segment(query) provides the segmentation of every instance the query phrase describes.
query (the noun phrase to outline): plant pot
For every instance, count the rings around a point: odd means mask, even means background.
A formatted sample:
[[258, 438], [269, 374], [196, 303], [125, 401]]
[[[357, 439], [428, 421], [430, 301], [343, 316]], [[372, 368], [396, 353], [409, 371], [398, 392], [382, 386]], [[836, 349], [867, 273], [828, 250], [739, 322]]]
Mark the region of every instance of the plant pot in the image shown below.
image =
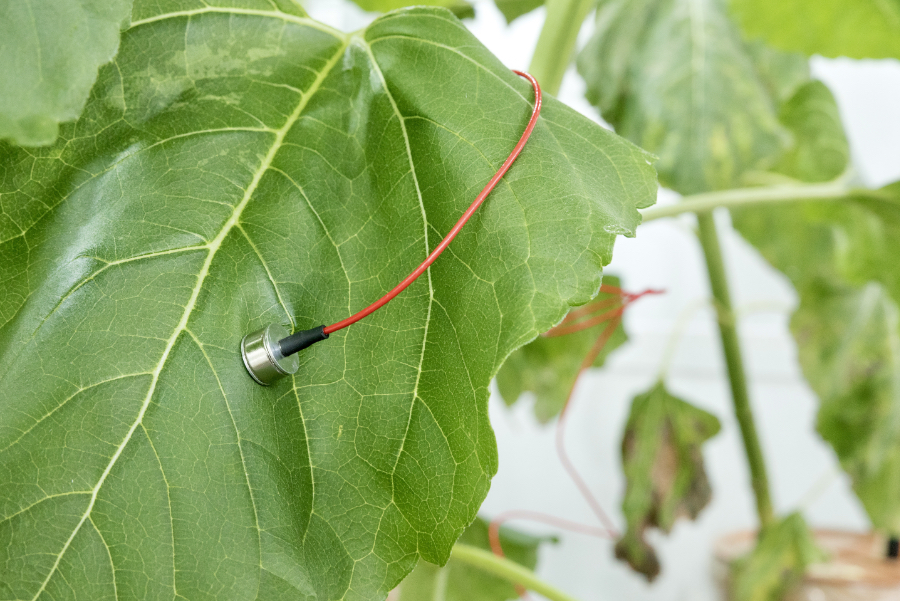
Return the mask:
[[[786, 597], [784, 601], [900, 601], [900, 561], [885, 558], [886, 543], [883, 537], [838, 530], [815, 530], [813, 534], [817, 543], [830, 556], [826, 562], [811, 566], [799, 587]], [[717, 541], [714, 551], [713, 574], [723, 599], [730, 599], [729, 592], [730, 566], [733, 561], [749, 552], [754, 545], [756, 533], [752, 531], [739, 531], [723, 537]]]

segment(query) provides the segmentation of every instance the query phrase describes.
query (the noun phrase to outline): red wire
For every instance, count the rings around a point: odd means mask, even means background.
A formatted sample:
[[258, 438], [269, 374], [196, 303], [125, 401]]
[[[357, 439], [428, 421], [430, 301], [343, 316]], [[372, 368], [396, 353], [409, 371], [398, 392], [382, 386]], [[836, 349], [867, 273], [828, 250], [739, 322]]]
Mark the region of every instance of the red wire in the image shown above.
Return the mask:
[[534, 107], [529, 121], [520, 139], [505, 161], [488, 183], [442, 241], [414, 271], [383, 297], [357, 313], [343, 320], [324, 328], [324, 334], [330, 334], [355, 323], [382, 307], [394, 298], [428, 269], [428, 268], [447, 247], [505, 174], [522, 151], [534, 128], [540, 112], [542, 103], [542, 95], [540, 87], [535, 78], [527, 73], [519, 71], [513, 71], [518, 75], [528, 80], [533, 86], [535, 97]]

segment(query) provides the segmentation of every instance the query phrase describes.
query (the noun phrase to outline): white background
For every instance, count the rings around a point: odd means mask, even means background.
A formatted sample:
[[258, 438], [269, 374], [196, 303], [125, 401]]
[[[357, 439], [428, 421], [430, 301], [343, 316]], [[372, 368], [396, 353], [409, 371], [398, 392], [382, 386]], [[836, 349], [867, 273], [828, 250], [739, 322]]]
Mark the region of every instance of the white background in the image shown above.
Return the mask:
[[[631, 341], [613, 354], [603, 369], [590, 372], [578, 386], [570, 413], [567, 440], [568, 451], [602, 504], [620, 528], [624, 523], [619, 508], [624, 487], [619, 461], [620, 438], [632, 396], [647, 390], [661, 374], [667, 347], [676, 342], [666, 381], [671, 391], [720, 417], [724, 430], [706, 446], [704, 456], [715, 497], [696, 522], [680, 521], [668, 537], [655, 532], [649, 538], [658, 549], [664, 572], [651, 586], [612, 556], [612, 542], [561, 532], [561, 543], [542, 548], [538, 570], [541, 577], [583, 601], [633, 600], [638, 601], [711, 601], [718, 598], [709, 572], [713, 541], [727, 532], [755, 526], [754, 506], [738, 431], [731, 411], [723, 363], [712, 313], [704, 304], [709, 288], [691, 216], [642, 225], [635, 240], [619, 238], [608, 273], [618, 274], [629, 292], [661, 287], [667, 294], [643, 299], [629, 309], [624, 323]], [[742, 316], [740, 327], [753, 404], [768, 466], [776, 510], [783, 513], [801, 508], [812, 526], [864, 530], [869, 523], [830, 450], [813, 430], [817, 400], [798, 369], [795, 346], [788, 331], [789, 314], [798, 301], [790, 284], [730, 229], [722, 240], [735, 303]], [[541, 426], [532, 418], [530, 398], [525, 397], [510, 411], [494, 393], [491, 400], [491, 416], [498, 440], [501, 467], [481, 512], [488, 517], [510, 509], [530, 509], [596, 525], [596, 520], [559, 464], [553, 448], [553, 426]], [[812, 59], [813, 72], [835, 92], [852, 147], [854, 165], [867, 185], [878, 186], [900, 179], [900, 62]], [[544, 17], [543, 9], [524, 16], [508, 27], [491, 0], [476, 0], [477, 18], [466, 22], [471, 31], [511, 68], [527, 69]], [[372, 18], [345, 0], [320, 0], [305, 2], [312, 16], [348, 32], [363, 26]], [[597, 112], [583, 99], [584, 83], [570, 68], [558, 98], [598, 122]], [[517, 528], [543, 533], [555, 531], [527, 522], [515, 522]], [[674, 194], [662, 191], [660, 203], [678, 200]], [[582, 44], [592, 27], [590, 19], [580, 31]], [[724, 226], [728, 215], [718, 215]]]

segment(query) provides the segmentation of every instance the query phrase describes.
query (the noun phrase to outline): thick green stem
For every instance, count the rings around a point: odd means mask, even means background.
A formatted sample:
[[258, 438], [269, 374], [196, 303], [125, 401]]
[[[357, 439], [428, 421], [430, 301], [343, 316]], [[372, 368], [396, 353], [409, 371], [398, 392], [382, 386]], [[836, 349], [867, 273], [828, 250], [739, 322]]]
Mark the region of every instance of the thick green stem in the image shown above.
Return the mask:
[[726, 362], [736, 417], [739, 424], [751, 475], [751, 482], [755, 495], [758, 514], [761, 528], [768, 526], [774, 519], [765, 464], [752, 412], [734, 313], [731, 302], [727, 277], [714, 218], [710, 212], [698, 213], [699, 236], [705, 257], [713, 295], [718, 313], [718, 321], [723, 351]]
[[843, 178], [831, 182], [816, 184], [797, 184], [747, 188], [719, 191], [686, 196], [677, 204], [649, 208], [641, 212], [644, 222], [665, 217], [670, 217], [689, 212], [698, 213], [707, 212], [719, 207], [737, 207], [750, 205], [780, 203], [808, 200], [832, 200], [846, 197], [854, 193], [869, 195], [877, 195], [877, 191], [855, 189]]
[[556, 589], [538, 578], [534, 573], [523, 566], [508, 559], [495, 555], [489, 551], [463, 544], [455, 544], [452, 551], [452, 558], [457, 561], [465, 563], [513, 583], [518, 584], [543, 596], [552, 601], [576, 601], [574, 598]]
[[540, 83], [545, 92], [554, 95], [558, 93], [564, 75], [570, 63], [582, 23], [596, 3], [596, 0], [546, 0], [546, 19], [540, 34], [529, 71]]

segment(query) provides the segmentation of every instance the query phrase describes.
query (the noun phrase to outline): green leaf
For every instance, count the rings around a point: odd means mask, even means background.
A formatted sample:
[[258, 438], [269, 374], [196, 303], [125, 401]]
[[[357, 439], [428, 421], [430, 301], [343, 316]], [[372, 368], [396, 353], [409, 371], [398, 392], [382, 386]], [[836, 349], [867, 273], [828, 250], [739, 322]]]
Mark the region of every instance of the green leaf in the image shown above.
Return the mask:
[[495, 0], [495, 3], [504, 16], [508, 24], [513, 22], [517, 18], [532, 11], [545, 4], [545, 0]]
[[[598, 338], [607, 326], [607, 321], [589, 328], [563, 336], [551, 337], [541, 336], [513, 353], [504, 363], [497, 375], [498, 389], [507, 406], [513, 405], [525, 391], [532, 391], [535, 395], [535, 414], [542, 423], [548, 422], [560, 413], [577, 378], [581, 364]], [[627, 341], [627, 336], [620, 322], [614, 332], [593, 363], [593, 367], [601, 367], [610, 353]], [[618, 295], [600, 292], [595, 300], [600, 302], [617, 299]], [[603, 279], [604, 285], [619, 286], [619, 278], [607, 275]]]
[[732, 0], [732, 10], [748, 36], [763, 39], [768, 43], [783, 50], [803, 52], [808, 55], [819, 54], [829, 57], [847, 56], [853, 58], [900, 58], [900, 0], [856, 0], [849, 2], [842, 0]]
[[[514, 585], [507, 581], [491, 575], [470, 565], [456, 561], [452, 557], [444, 567], [420, 561], [415, 570], [401, 583], [398, 601], [504, 601], [520, 597]], [[499, 531], [501, 544], [505, 557], [532, 570], [537, 566], [538, 548], [544, 542], [556, 542], [555, 538], [532, 536], [504, 526]], [[489, 523], [480, 517], [460, 536], [459, 542], [487, 550], [491, 550], [488, 531]]]
[[652, 581], [660, 573], [660, 564], [655, 552], [645, 539], [646, 529], [654, 527], [668, 533], [680, 516], [694, 520], [711, 499], [711, 490], [705, 471], [701, 447], [703, 443], [718, 433], [721, 425], [716, 417], [670, 394], [660, 381], [648, 392], [634, 398], [622, 442], [622, 461], [627, 484], [622, 506], [628, 527], [615, 548], [616, 555]]
[[812, 81], [801, 87], [781, 108], [779, 116], [781, 123], [790, 130], [794, 137], [794, 143], [778, 164], [775, 170], [800, 180], [810, 182], [823, 182], [836, 178], [846, 169], [850, 159], [849, 145], [844, 132], [836, 102], [830, 90], [820, 81]]
[[729, 19], [724, 0], [603, 0], [598, 7], [596, 32], [578, 58], [578, 67], [588, 86], [587, 97], [620, 134], [659, 156], [660, 183], [685, 194], [737, 186], [745, 172], [772, 168], [791, 139], [778, 120], [779, 101], [799, 83], [797, 74], [806, 72], [802, 56], [775, 56], [774, 50], [764, 52], [743, 42], [734, 24]]
[[0, 3], [0, 139], [27, 146], [51, 145], [57, 137], [59, 123], [74, 120], [79, 116], [98, 73], [98, 67], [109, 62], [117, 53], [120, 28], [127, 23], [132, 0], [23, 0]]
[[900, 533], [900, 311], [900, 280], [897, 276], [896, 257], [900, 255], [900, 181], [877, 192], [825, 203], [804, 203], [759, 211], [747, 209], [734, 212], [734, 224], [774, 267], [786, 273], [799, 292], [801, 303], [791, 322], [803, 372], [822, 402], [817, 425], [819, 432], [832, 445], [875, 527]]
[[787, 593], [800, 582], [807, 567], [825, 559], [824, 553], [817, 546], [802, 516], [798, 513], [793, 513], [763, 531], [753, 551], [747, 556], [738, 560], [733, 564], [731, 585], [733, 601], [782, 601]]
[[771, 97], [778, 103], [783, 103], [792, 97], [799, 88], [810, 81], [810, 72], [809, 61], [795, 53], [787, 53], [776, 50], [759, 42], [754, 42], [747, 45], [747, 49], [752, 57], [756, 71]]
[[474, 18], [475, 15], [474, 8], [470, 2], [466, 0], [423, 0], [411, 2], [408, 0], [352, 0], [358, 5], [366, 11], [375, 12], [386, 12], [410, 6], [429, 6], [446, 8], [452, 12], [460, 19], [469, 18]]
[[62, 126], [58, 145], [35, 151], [0, 145], [0, 483], [0, 598], [62, 597], [64, 588], [82, 598], [187, 599], [381, 599], [413, 568], [419, 556], [439, 565], [476, 514], [497, 467], [497, 450], [487, 414], [488, 385], [505, 357], [593, 295], [617, 234], [631, 235], [657, 191], [647, 154], [550, 98], [525, 151], [494, 193], [429, 272], [380, 312], [302, 353], [298, 374], [267, 389], [250, 380], [238, 356], [241, 336], [274, 321], [302, 329], [340, 319], [384, 294], [427, 255], [506, 157], [531, 114], [532, 88], [497, 61], [447, 10], [413, 9], [386, 15], [350, 37], [266, 3], [188, 8], [146, 0], [138, 4], [115, 61], [101, 71], [80, 121]]

